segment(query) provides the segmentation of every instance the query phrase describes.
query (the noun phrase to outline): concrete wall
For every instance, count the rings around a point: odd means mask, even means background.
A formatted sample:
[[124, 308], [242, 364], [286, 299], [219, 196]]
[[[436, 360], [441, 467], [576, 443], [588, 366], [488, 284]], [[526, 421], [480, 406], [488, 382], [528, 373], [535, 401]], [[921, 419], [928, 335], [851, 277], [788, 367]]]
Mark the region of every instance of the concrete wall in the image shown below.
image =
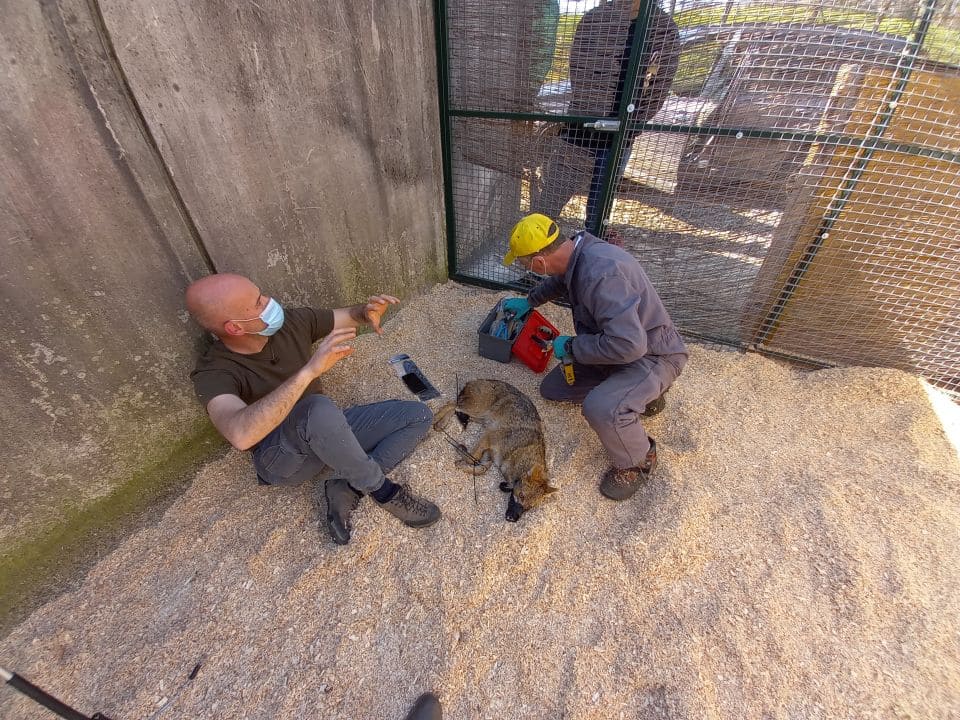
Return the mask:
[[437, 278], [444, 263], [439, 240], [442, 184], [439, 169], [439, 128], [431, 12], [427, 3], [318, 2], [306, 0], [243, 4], [181, 0], [160, 3], [101, 0], [103, 15], [118, 57], [152, 134], [215, 265], [256, 276], [265, 287], [283, 288], [289, 300], [327, 303], [355, 297], [376, 285], [399, 294]]
[[386, 6], [340, 2], [224, 3], [60, 0], [33, 4], [2, 0], [0, 38], [0, 314], [6, 351], [0, 355], [0, 394], [5, 420], [0, 448], [0, 631], [26, 612], [39, 590], [56, 591], [94, 546], [169, 491], [190, 468], [221, 445], [194, 399], [186, 377], [199, 334], [184, 312], [181, 293], [189, 281], [214, 270], [243, 272], [288, 303], [349, 304], [377, 289], [408, 296], [445, 276], [440, 159], [432, 12], [427, 5], [408, 0]]

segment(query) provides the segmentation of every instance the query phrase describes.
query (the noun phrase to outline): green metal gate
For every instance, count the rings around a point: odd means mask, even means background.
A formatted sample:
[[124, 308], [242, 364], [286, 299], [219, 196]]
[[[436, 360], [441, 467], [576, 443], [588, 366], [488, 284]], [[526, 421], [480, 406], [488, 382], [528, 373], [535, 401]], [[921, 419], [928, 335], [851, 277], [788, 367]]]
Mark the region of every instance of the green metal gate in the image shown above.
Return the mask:
[[953, 393], [960, 392], [960, 61], [960, 3], [941, 0], [797, 2], [598, 0], [437, 0], [436, 12], [450, 270], [453, 279], [493, 287], [523, 289], [528, 283], [520, 271], [500, 265], [510, 228], [531, 210], [552, 215], [569, 234], [585, 227], [622, 245], [640, 260], [684, 334], [822, 365], [855, 364], [896, 367], [920, 374]]

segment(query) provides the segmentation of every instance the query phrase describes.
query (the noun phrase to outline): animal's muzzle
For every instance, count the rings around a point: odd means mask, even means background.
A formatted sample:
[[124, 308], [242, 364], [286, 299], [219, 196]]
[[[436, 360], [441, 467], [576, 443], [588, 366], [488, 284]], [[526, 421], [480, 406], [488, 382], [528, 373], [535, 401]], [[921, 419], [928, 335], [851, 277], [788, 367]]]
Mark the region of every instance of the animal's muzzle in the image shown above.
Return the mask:
[[526, 510], [517, 500], [512, 493], [509, 498], [507, 509], [505, 515], [505, 520], [512, 522], [517, 522]]

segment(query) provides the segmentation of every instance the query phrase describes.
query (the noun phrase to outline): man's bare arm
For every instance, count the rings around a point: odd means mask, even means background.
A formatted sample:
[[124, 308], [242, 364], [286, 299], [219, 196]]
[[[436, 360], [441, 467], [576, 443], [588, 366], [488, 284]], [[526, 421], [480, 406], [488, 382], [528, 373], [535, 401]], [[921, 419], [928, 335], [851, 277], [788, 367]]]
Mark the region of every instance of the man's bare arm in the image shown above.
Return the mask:
[[216, 396], [207, 403], [207, 411], [214, 425], [232, 446], [240, 450], [247, 450], [264, 438], [284, 420], [311, 382], [353, 351], [352, 347], [344, 344], [355, 337], [356, 333], [352, 327], [332, 331], [320, 344], [314, 354], [303, 368], [270, 393], [249, 406], [239, 396], [227, 394]]
[[270, 393], [251, 405], [247, 405], [241, 398], [235, 395], [217, 395], [207, 405], [207, 411], [214, 425], [232, 446], [240, 450], [246, 450], [253, 446], [280, 424], [300, 397], [313, 378], [306, 373], [300, 371]]

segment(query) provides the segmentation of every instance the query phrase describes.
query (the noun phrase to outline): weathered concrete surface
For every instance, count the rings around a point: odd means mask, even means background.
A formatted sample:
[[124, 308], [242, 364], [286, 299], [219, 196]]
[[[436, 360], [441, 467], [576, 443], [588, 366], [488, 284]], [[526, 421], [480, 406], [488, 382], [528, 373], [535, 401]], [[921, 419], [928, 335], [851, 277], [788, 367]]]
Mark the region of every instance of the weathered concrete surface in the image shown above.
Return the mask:
[[66, 0], [40, 3], [0, 3], [0, 257], [2, 341], [0, 399], [5, 409], [0, 475], [0, 633], [25, 614], [39, 592], [57, 592], [75, 569], [163, 497], [176, 490], [179, 476], [221, 446], [195, 401], [186, 378], [198, 334], [181, 306], [187, 282], [214, 269], [246, 272], [287, 302], [350, 303], [378, 288], [404, 297], [445, 274], [435, 65], [430, 11], [411, 2], [374, 14], [370, 8], [287, 2], [281, 10], [185, 3], [162, 6]]
[[386, 4], [292, 0], [281, 3], [198, 3], [186, 0], [163, 3], [104, 0], [100, 5], [117, 54], [163, 156], [218, 269], [244, 272], [289, 301], [321, 304], [351, 302], [375, 288], [401, 295], [437, 280], [445, 273], [438, 117], [431, 6], [414, 0]]
[[[128, 105], [118, 101], [119, 93], [96, 95], [100, 83], [87, 84], [59, 10], [54, 4], [8, 3], [0, 36], [0, 158], [0, 259], [2, 339], [0, 401], [4, 408], [4, 431], [0, 437], [0, 618], [23, 598], [18, 593], [75, 552], [89, 530], [103, 531], [115, 521], [108, 499], [121, 492], [127, 511], [150, 499], [164, 481], [156, 475], [142, 476], [143, 488], [130, 485], [140, 469], [162, 463], [175, 476], [166, 448], [183, 433], [201, 432], [200, 413], [190, 403], [183, 376], [195, 333], [178, 313], [182, 290], [189, 278], [208, 271], [188, 227], [171, 202], [160, 200], [166, 191], [162, 168], [144, 161], [150, 152]], [[71, 24], [93, 31], [90, 17], [71, 15]], [[85, 516], [83, 507], [99, 506], [98, 517]]]

